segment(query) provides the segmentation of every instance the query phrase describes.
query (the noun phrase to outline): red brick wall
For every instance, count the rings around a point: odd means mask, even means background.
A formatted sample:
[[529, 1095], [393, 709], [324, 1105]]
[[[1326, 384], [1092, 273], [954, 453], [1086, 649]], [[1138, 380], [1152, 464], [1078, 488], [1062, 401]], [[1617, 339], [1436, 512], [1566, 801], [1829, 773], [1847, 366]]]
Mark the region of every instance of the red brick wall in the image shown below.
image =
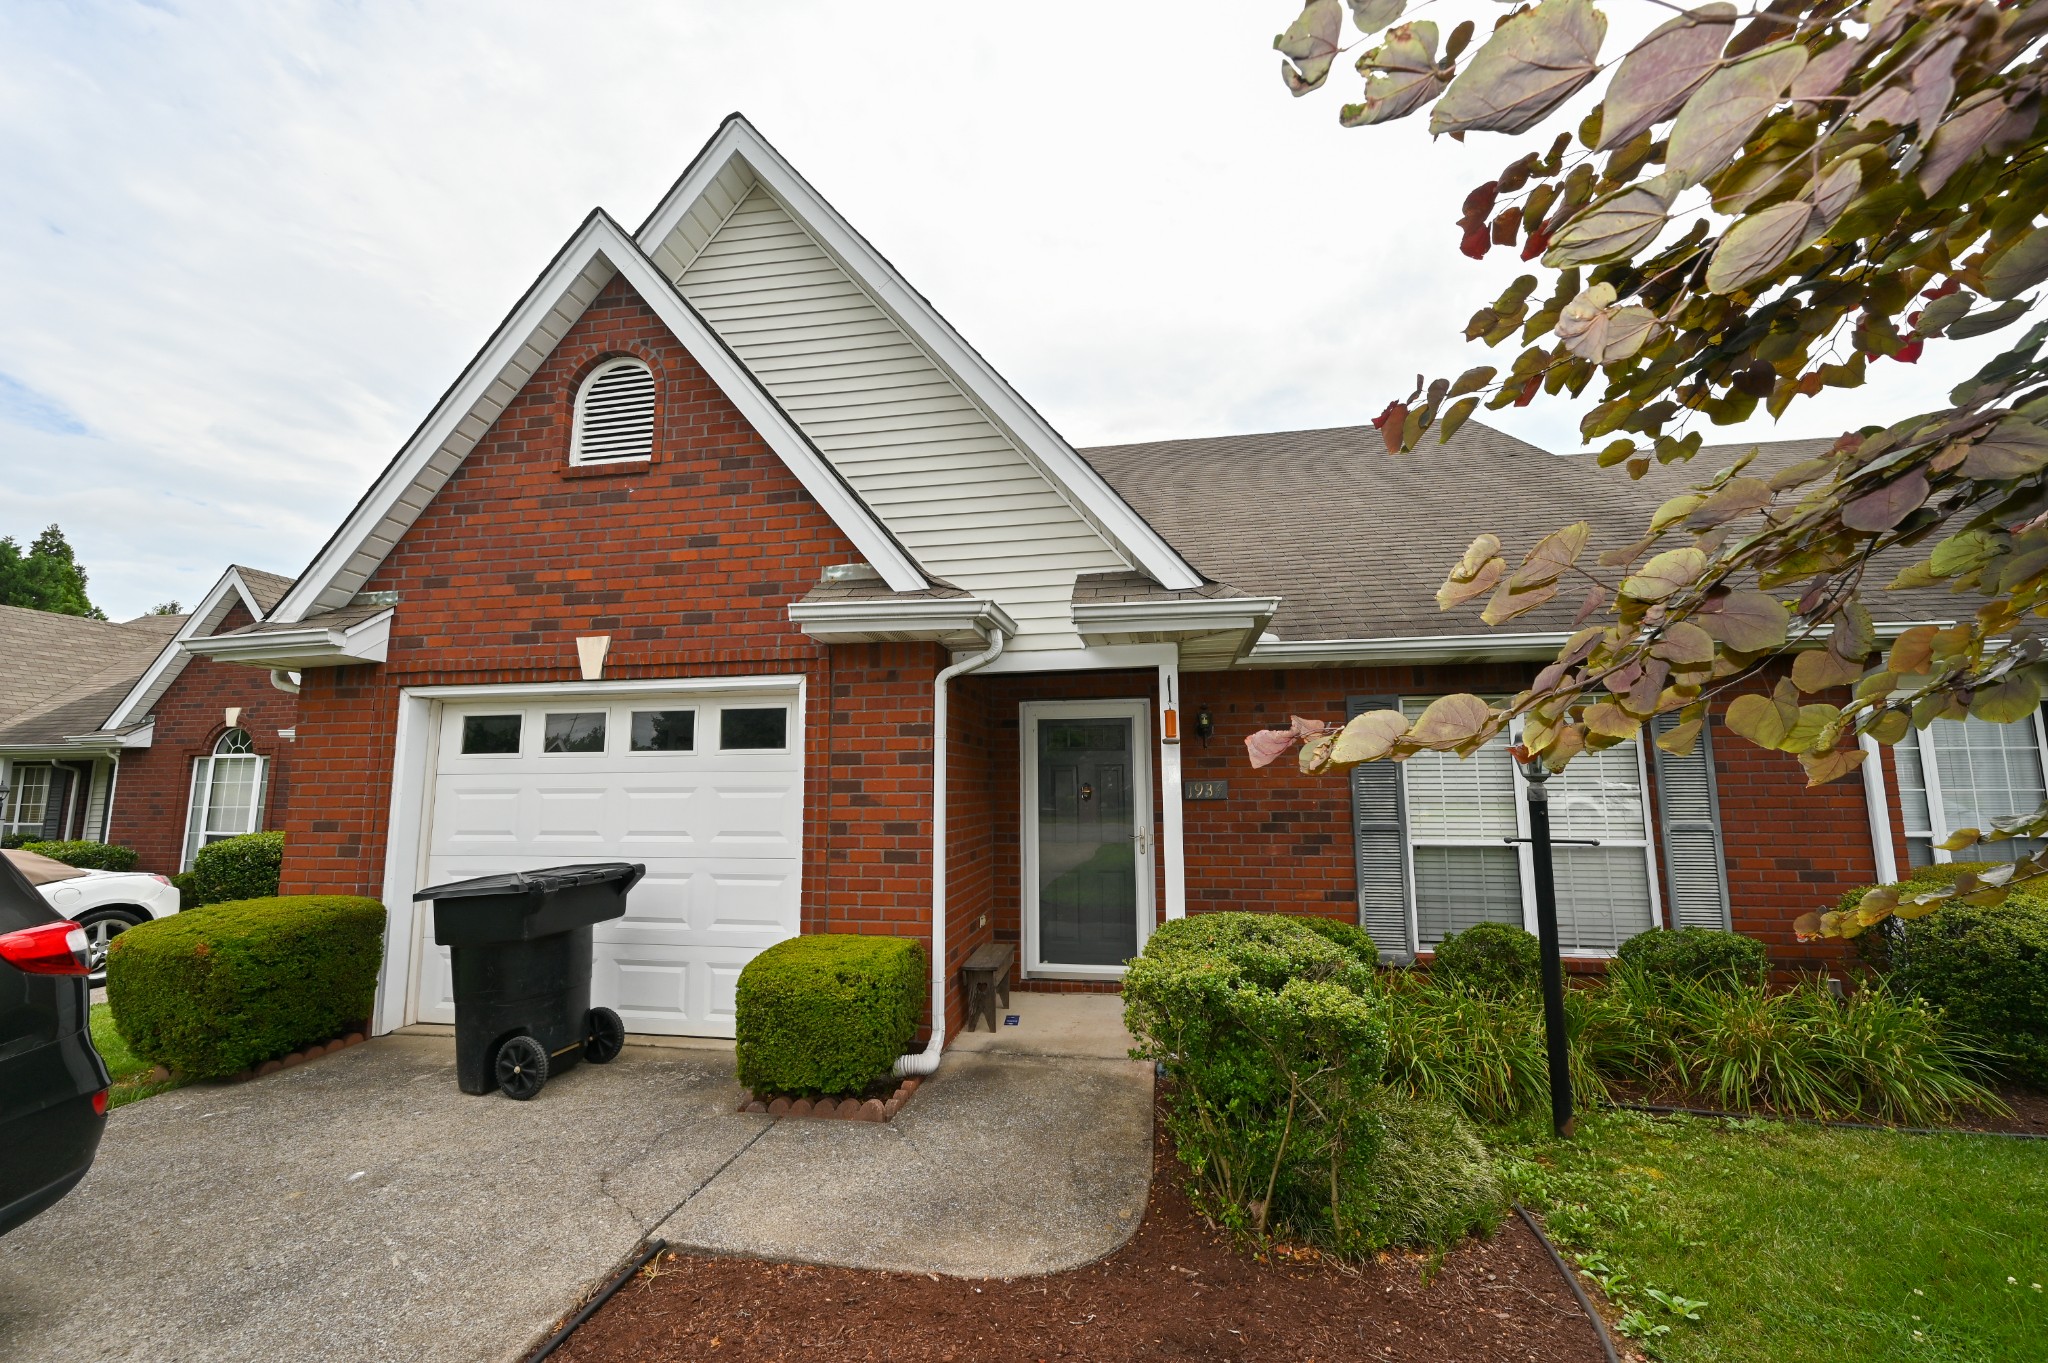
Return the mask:
[[[385, 665], [309, 671], [300, 699], [299, 765], [284, 878], [288, 891], [381, 892], [398, 689], [443, 684], [570, 682], [579, 678], [574, 639], [593, 632], [612, 636], [606, 679], [802, 674], [807, 680], [803, 928], [926, 935], [929, 887], [931, 683], [940, 661], [933, 646], [820, 647], [789, 624], [786, 606], [811, 588], [828, 565], [860, 561], [856, 550], [643, 302], [615, 280], [562, 340], [400, 542], [365, 588], [401, 594]], [[572, 401], [579, 377], [603, 358], [624, 353], [645, 359], [657, 376], [656, 442], [652, 463], [572, 470], [567, 463]]]
[[[1803, 769], [1792, 755], [1762, 750], [1729, 731], [1722, 721], [1726, 704], [1715, 707], [1714, 752], [1733, 927], [1766, 942], [1775, 963], [1791, 968], [1840, 961], [1846, 955], [1840, 943], [1799, 943], [1792, 931], [1792, 921], [1807, 910], [1831, 908], [1845, 890], [1873, 883], [1877, 877], [1865, 789], [1860, 773], [1809, 789]], [[1768, 692], [1781, 672], [1774, 671], [1725, 695], [1727, 702], [1742, 691]], [[1888, 768], [1887, 790], [1896, 802], [1896, 778]], [[1847, 692], [1817, 698], [1845, 704]], [[1899, 826], [1894, 802], [1893, 827]]]
[[[138, 869], [167, 874], [180, 870], [195, 758], [208, 754], [225, 729], [225, 709], [240, 707], [239, 721], [257, 752], [267, 759], [263, 828], [283, 827], [299, 758], [294, 743], [278, 734], [293, 727], [299, 713], [296, 698], [271, 686], [266, 671], [190, 657], [178, 676], [154, 706], [154, 733], [150, 748], [125, 751], [120, 758], [108, 840], [135, 848], [139, 855]], [[223, 632], [252, 623], [248, 611], [237, 603], [217, 628]]]

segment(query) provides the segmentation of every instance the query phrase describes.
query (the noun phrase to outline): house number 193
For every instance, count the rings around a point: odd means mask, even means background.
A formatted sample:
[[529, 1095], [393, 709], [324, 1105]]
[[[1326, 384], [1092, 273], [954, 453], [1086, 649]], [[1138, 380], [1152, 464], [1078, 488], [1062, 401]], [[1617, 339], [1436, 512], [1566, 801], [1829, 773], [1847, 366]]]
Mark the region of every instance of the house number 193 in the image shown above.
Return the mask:
[[1195, 780], [1185, 783], [1183, 790], [1184, 800], [1197, 801], [1220, 801], [1228, 798], [1228, 783], [1224, 780]]

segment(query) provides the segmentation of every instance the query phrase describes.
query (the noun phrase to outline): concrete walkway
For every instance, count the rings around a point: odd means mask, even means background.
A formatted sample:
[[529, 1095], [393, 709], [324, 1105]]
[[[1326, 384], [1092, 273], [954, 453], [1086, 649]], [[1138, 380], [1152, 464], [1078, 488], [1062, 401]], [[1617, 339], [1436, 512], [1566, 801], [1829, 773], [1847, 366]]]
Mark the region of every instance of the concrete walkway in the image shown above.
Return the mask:
[[1146, 1067], [1121, 1059], [1104, 1025], [1080, 1026], [1092, 1057], [1031, 1052], [1018, 1043], [1058, 1047], [1052, 1017], [1076, 1018], [1064, 996], [1016, 995], [1010, 1012], [1041, 1021], [999, 1036], [1009, 1049], [953, 1054], [893, 1123], [884, 1126], [739, 1115], [729, 1047], [631, 1046], [611, 1067], [570, 1070], [528, 1104], [458, 1093], [450, 1042], [437, 1036], [388, 1037], [242, 1087], [201, 1086], [164, 1094], [115, 1112], [92, 1174], [66, 1201], [0, 1240], [0, 1359], [162, 1362], [296, 1358], [432, 1363], [517, 1359], [651, 1231], [683, 1246], [811, 1261], [989, 1276], [1055, 1271], [1113, 1251], [1138, 1225], [1150, 1173], [1150, 1079]]

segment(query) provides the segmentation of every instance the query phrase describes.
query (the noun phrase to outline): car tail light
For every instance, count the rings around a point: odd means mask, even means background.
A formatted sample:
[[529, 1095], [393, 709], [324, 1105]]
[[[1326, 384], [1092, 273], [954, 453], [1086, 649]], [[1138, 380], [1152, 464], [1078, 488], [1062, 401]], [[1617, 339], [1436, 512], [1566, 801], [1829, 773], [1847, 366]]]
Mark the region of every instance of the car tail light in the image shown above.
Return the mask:
[[109, 1098], [109, 1090], [103, 1089], [92, 1094], [92, 1104], [96, 1114], [103, 1116], [107, 1113]]
[[148, 877], [162, 885], [169, 886], [173, 883], [170, 878], [161, 874], [151, 873]]
[[89, 975], [93, 969], [89, 939], [84, 929], [68, 921], [61, 921], [0, 935], [0, 958], [26, 973], [53, 975]]

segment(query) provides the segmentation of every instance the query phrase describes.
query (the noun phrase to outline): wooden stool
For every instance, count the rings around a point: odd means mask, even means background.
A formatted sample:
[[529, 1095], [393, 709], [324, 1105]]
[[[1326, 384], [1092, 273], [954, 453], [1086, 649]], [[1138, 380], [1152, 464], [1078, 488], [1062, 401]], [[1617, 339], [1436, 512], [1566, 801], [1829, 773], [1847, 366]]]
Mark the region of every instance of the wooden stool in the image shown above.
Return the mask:
[[976, 949], [961, 966], [962, 988], [967, 1000], [967, 1030], [973, 1031], [977, 1016], [986, 1017], [992, 1033], [998, 1030], [996, 1011], [998, 1004], [1007, 1009], [1010, 1001], [1010, 972], [1015, 956], [1015, 944], [991, 942]]

